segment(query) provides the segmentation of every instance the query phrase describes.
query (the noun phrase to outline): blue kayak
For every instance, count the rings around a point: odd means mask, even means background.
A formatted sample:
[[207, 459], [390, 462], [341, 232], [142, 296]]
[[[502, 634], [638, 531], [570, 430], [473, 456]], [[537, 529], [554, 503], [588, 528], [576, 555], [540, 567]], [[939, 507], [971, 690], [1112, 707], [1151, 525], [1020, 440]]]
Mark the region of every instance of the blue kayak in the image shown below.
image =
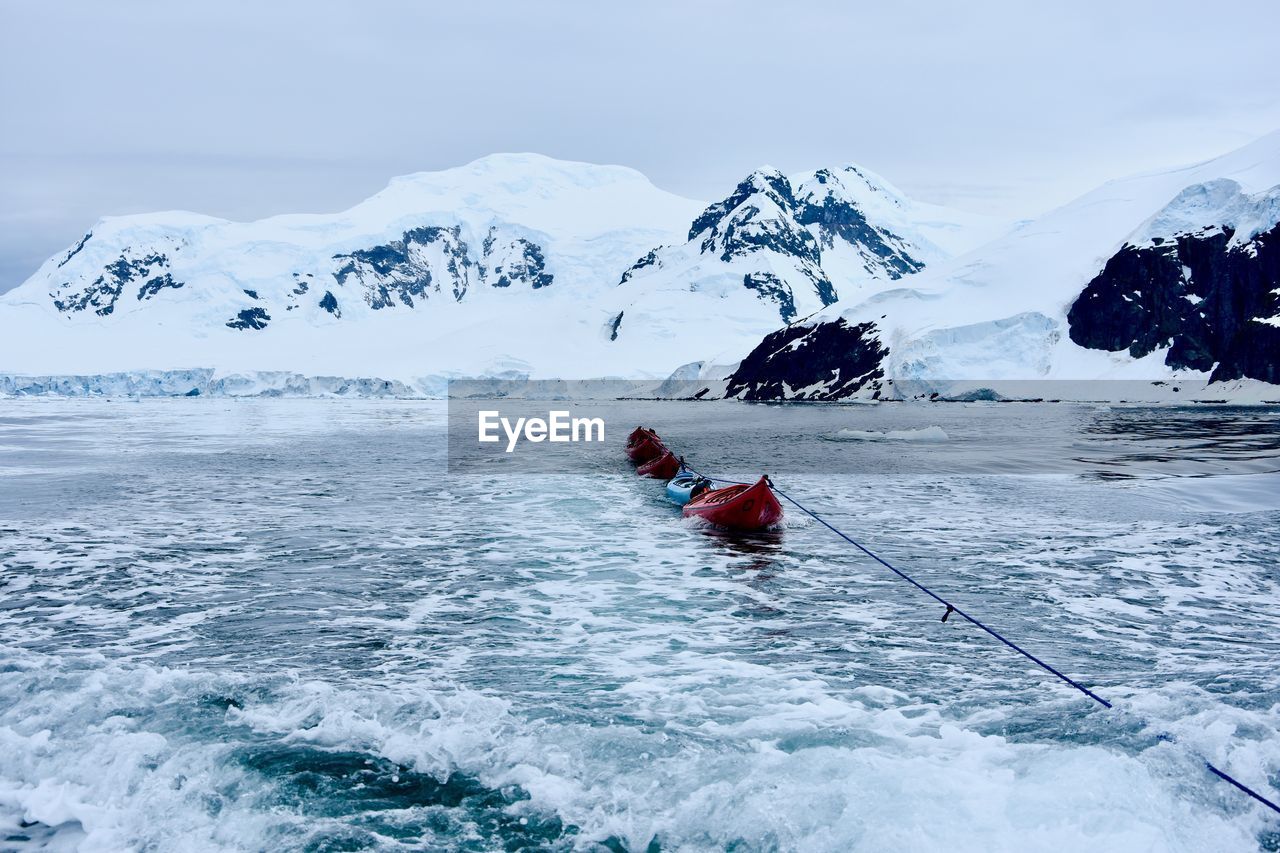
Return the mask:
[[687, 503], [694, 497], [711, 488], [711, 482], [705, 478], [687, 470], [681, 470], [674, 478], [669, 481], [666, 490], [667, 496], [677, 504], [683, 505]]

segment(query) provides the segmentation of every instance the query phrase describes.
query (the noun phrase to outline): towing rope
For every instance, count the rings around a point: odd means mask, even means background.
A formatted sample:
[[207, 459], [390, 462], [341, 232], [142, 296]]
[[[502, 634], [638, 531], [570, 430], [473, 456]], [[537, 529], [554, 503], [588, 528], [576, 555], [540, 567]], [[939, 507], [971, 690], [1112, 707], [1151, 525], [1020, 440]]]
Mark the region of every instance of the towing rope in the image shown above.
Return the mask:
[[[767, 475], [765, 481], [773, 491], [866, 555], [939, 603], [945, 606], [946, 610], [942, 618], [943, 623], [953, 613], [985, 632], [1009, 648], [1026, 658], [1107, 709], [1112, 709], [1113, 705], [1085, 686], [1021, 647], [933, 591], [827, 521], [817, 513], [782, 491]], [[1208, 760], [1204, 760], [1205, 767], [1215, 776], [1228, 783], [1273, 811], [1280, 815], [1280, 805], [1274, 802], [1217, 767]], [[692, 472], [713, 482], [737, 485], [747, 485], [741, 482], [706, 476], [688, 467]]]

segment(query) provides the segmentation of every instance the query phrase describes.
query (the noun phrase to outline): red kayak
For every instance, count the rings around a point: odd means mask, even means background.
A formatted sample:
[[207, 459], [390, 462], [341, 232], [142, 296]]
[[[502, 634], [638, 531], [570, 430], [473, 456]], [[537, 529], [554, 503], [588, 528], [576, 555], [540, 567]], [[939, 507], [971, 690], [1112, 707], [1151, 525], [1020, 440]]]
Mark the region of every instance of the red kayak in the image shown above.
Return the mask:
[[777, 523], [783, 516], [783, 509], [773, 493], [766, 478], [762, 476], [755, 485], [736, 485], [704, 492], [685, 505], [682, 511], [685, 517], [699, 517], [723, 527], [747, 530], [761, 529]]
[[627, 455], [633, 461], [641, 464], [649, 462], [661, 456], [667, 449], [660, 439], [654, 434], [643, 436], [635, 445], [627, 447]]
[[679, 459], [669, 450], [664, 449], [663, 454], [637, 468], [637, 474], [644, 476], [668, 480], [676, 476], [681, 467]]
[[637, 444], [643, 437], [648, 436], [657, 437], [656, 433], [652, 430], [639, 425], [628, 437], [627, 446], [629, 448]]

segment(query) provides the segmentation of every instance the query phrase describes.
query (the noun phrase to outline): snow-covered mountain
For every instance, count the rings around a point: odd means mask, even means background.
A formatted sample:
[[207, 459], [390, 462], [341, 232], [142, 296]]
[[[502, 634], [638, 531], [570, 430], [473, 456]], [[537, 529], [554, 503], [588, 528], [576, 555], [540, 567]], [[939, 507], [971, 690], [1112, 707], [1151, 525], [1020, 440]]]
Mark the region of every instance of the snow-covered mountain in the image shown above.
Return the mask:
[[1114, 181], [975, 250], [934, 265], [900, 282], [900, 287], [845, 298], [804, 322], [771, 332], [746, 358], [728, 382], [728, 394], [753, 399], [831, 399], [914, 382], [917, 388], [971, 386], [1011, 380], [1089, 380], [1098, 379], [1280, 382], [1280, 133], [1275, 133], [1228, 155], [1190, 167]]
[[1280, 186], [1255, 195], [1245, 191], [1237, 181], [1224, 178], [1188, 187], [1113, 255], [1070, 307], [1067, 317], [1071, 341], [1084, 348], [1117, 352], [1124, 351], [1137, 360], [1160, 351], [1165, 365], [1173, 369], [1208, 373], [1214, 382], [1249, 378], [1280, 385], [1280, 224]]
[[241, 224], [183, 212], [105, 219], [0, 301], [0, 393], [181, 387], [213, 393], [420, 393], [450, 376], [612, 377], [708, 380], [709, 392], [752, 399], [826, 399], [936, 387], [949, 380], [975, 388], [994, 382], [1097, 379], [1280, 382], [1280, 136], [1279, 132], [1211, 162], [1112, 182], [1011, 232], [996, 221], [912, 201], [881, 178], [853, 165], [787, 176], [767, 167], [750, 174], [722, 200], [707, 204], [663, 192], [633, 169], [558, 161], [534, 155], [494, 155], [456, 169], [397, 178], [382, 192], [342, 214], [285, 216]]
[[585, 312], [636, 257], [676, 235], [702, 205], [660, 190], [633, 169], [558, 161], [535, 155], [494, 155], [456, 169], [399, 178], [378, 194], [342, 214], [281, 216], [239, 224], [184, 212], [106, 218], [0, 302], [0, 371], [80, 374], [158, 368], [212, 367], [224, 370], [294, 370], [335, 375], [407, 377], [436, 372], [496, 371], [559, 356], [571, 338], [594, 339], [604, 317]]
[[[735, 359], [777, 324], [832, 304], [837, 295], [908, 274], [947, 255], [928, 235], [976, 244], [993, 222], [915, 203], [856, 167], [810, 173], [791, 181], [772, 169], [754, 172], [727, 199], [709, 206], [662, 191], [633, 169], [558, 161], [535, 155], [493, 155], [456, 169], [397, 178], [384, 191], [340, 215], [287, 215], [245, 224], [178, 212], [104, 219], [0, 302], [0, 373], [89, 376], [133, 371], [194, 369], [416, 380], [451, 375], [580, 376], [587, 366], [607, 376], [665, 376], [709, 342]], [[681, 334], [690, 322], [700, 329], [696, 341]]]
[[639, 350], [687, 348], [690, 341], [706, 341], [720, 348], [711, 361], [736, 361], [743, 355], [742, 341], [756, 339], [778, 325], [813, 314], [843, 297], [865, 296], [992, 237], [1005, 228], [1001, 221], [912, 201], [881, 178], [854, 165], [805, 173], [789, 179], [774, 169], [761, 168], [743, 180], [728, 197], [708, 206], [690, 225], [686, 242], [656, 248], [637, 260], [621, 277], [618, 291], [623, 301], [609, 323], [609, 337]]

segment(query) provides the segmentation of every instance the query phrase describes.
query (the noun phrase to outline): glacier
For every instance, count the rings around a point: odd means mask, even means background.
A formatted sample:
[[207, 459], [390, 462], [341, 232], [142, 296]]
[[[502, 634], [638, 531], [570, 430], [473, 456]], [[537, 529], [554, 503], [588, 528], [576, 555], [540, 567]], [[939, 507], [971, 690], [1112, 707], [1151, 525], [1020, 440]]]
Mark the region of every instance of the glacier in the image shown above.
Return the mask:
[[212, 367], [182, 370], [151, 370], [89, 375], [24, 375], [0, 374], [0, 396], [21, 397], [300, 397], [440, 398], [444, 396], [445, 383], [443, 379], [425, 378], [410, 384], [398, 381], [375, 378], [350, 378], [331, 376], [311, 376], [279, 371], [267, 371], [218, 375]]

